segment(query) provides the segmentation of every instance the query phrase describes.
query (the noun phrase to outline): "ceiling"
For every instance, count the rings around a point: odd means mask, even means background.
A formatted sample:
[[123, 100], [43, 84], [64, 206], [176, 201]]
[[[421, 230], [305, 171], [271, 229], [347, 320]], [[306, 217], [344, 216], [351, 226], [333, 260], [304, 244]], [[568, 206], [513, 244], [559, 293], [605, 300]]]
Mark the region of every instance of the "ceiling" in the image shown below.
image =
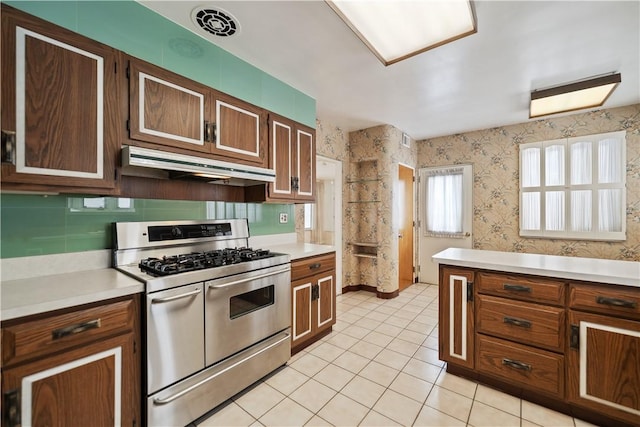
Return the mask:
[[[640, 103], [640, 1], [477, 1], [473, 2], [477, 23], [477, 33], [385, 67], [323, 1], [145, 1], [140, 3], [317, 100], [317, 117], [348, 132], [381, 124], [392, 125], [418, 140], [528, 121], [528, 103], [531, 90], [544, 88], [611, 72], [621, 72], [622, 82], [606, 103], [605, 108]], [[194, 25], [191, 19], [192, 10], [199, 6], [210, 6], [224, 9], [238, 19], [241, 28], [238, 34], [226, 38], [209, 35]]]

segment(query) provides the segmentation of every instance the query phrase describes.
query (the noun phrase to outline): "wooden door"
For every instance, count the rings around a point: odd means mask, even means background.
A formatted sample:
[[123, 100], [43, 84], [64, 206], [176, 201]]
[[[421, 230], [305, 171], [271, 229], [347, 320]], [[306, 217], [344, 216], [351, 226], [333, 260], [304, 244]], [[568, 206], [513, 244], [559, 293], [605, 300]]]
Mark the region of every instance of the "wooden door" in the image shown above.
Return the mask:
[[2, 122], [3, 140], [8, 139], [13, 146], [10, 160], [2, 164], [3, 188], [10, 188], [4, 183], [15, 183], [54, 186], [100, 188], [115, 188], [117, 101], [116, 78], [117, 52], [111, 48], [2, 4]]
[[448, 363], [474, 369], [474, 364], [474, 294], [473, 290], [474, 270], [445, 266], [440, 266], [439, 296], [439, 355], [440, 359]]
[[635, 425], [640, 419], [640, 322], [613, 318], [609, 316], [586, 313], [570, 310], [569, 317], [570, 345], [567, 352], [568, 378], [568, 400], [576, 404], [589, 408]]
[[129, 135], [130, 139], [201, 152], [210, 152], [212, 148], [210, 130], [207, 125], [210, 118], [209, 106], [212, 101], [211, 91], [208, 87], [156, 66], [134, 58], [130, 58], [128, 68], [129, 90]]
[[[139, 425], [137, 409], [141, 403], [138, 393], [132, 386], [134, 375], [140, 375], [134, 364], [133, 334], [125, 334], [113, 338], [34, 361], [30, 363], [3, 370], [2, 376], [4, 401], [3, 410], [3, 420], [5, 425], [12, 425], [7, 414], [16, 414], [22, 425], [42, 425], [65, 426], [75, 425], [94, 426], [128, 426]], [[9, 408], [5, 402], [10, 402]]]
[[335, 322], [335, 316], [336, 308], [334, 303], [335, 299], [335, 295], [334, 274], [332, 273], [326, 276], [323, 275], [317, 276], [316, 282], [317, 290], [317, 298], [314, 303], [317, 304], [317, 316], [316, 331], [319, 332], [330, 328]]
[[306, 279], [297, 280], [292, 283], [292, 340], [291, 344], [292, 348], [304, 341], [312, 336], [312, 312], [311, 308], [312, 302], [312, 288], [313, 284], [310, 277]]
[[215, 120], [214, 145], [212, 153], [229, 158], [241, 163], [264, 167], [268, 166], [267, 149], [267, 113], [260, 108], [227, 95], [215, 92]]
[[275, 170], [276, 174], [276, 182], [268, 184], [268, 190], [271, 198], [281, 198], [286, 200], [293, 199], [293, 161], [294, 157], [293, 148], [293, 127], [292, 123], [270, 114], [269, 120], [270, 138], [270, 160], [269, 167]]
[[398, 197], [397, 201], [399, 226], [398, 229], [398, 246], [399, 292], [414, 283], [414, 202], [414, 169], [400, 164], [398, 166]]
[[296, 132], [296, 167], [295, 188], [296, 200], [314, 201], [315, 197], [314, 190], [316, 182], [315, 148], [314, 131], [308, 128], [297, 125]]

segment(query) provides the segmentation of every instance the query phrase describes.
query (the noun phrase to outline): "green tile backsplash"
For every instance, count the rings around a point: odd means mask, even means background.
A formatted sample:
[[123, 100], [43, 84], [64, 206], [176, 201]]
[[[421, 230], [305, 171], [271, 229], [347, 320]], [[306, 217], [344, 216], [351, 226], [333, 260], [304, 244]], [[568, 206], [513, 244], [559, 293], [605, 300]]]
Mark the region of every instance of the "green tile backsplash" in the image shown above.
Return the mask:
[[[252, 236], [295, 232], [294, 216], [294, 205], [162, 200], [83, 197], [58, 195], [53, 196], [31, 195], [0, 194], [0, 257], [5, 258], [106, 249], [112, 248], [111, 223], [129, 221], [194, 220], [213, 219], [248, 218], [250, 230]], [[279, 214], [283, 212], [289, 214], [289, 223], [279, 224]]]

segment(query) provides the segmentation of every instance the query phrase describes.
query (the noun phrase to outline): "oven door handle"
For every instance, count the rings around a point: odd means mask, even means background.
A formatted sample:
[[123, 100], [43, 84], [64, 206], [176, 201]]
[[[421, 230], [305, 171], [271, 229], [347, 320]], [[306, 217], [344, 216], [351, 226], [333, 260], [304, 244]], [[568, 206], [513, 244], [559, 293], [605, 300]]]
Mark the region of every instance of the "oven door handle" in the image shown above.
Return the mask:
[[282, 343], [290, 338], [290, 334], [286, 332], [286, 336], [267, 346], [241, 360], [236, 362], [211, 376], [204, 379], [175, 394], [163, 399], [156, 398], [152, 401], [156, 405], [162, 405], [167, 404], [181, 397], [199, 387], [212, 380], [222, 374], [242, 364], [256, 356]]
[[208, 289], [220, 289], [225, 288], [247, 282], [264, 278], [283, 273], [290, 271], [291, 269], [287, 268], [264, 274], [255, 276], [248, 278], [235, 281], [219, 285], [208, 285]]
[[196, 290], [182, 294], [177, 295], [169, 297], [161, 298], [153, 298], [151, 301], [152, 305], [154, 303], [162, 303], [169, 302], [184, 298], [195, 295], [201, 292], [201, 289], [196, 289]]

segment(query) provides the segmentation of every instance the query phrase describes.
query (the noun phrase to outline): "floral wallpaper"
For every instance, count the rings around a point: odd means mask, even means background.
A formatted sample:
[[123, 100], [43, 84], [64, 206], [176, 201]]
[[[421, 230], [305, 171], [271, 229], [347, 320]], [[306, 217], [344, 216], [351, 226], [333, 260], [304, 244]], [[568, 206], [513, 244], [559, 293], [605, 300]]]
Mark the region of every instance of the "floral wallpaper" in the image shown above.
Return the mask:
[[[346, 251], [345, 285], [360, 285], [375, 286], [379, 292], [390, 293], [398, 289], [398, 206], [394, 204], [395, 194], [395, 184], [397, 180], [399, 163], [415, 168], [417, 161], [417, 151], [415, 143], [410, 142], [409, 147], [402, 145], [403, 132], [390, 125], [381, 125], [373, 128], [351, 132], [349, 139], [349, 158], [350, 166], [346, 181], [345, 194], [349, 195], [345, 210], [344, 225], [345, 239], [349, 244]], [[366, 247], [356, 245], [352, 243], [377, 243], [377, 252], [375, 258], [355, 256], [359, 253], [367, 251]]]
[[[477, 249], [625, 260], [640, 261], [640, 104], [534, 121], [518, 124], [430, 139], [418, 142], [418, 167], [440, 166], [465, 163], [473, 164], [474, 177], [473, 200], [473, 247]], [[519, 144], [615, 131], [627, 130], [627, 240], [622, 242], [605, 242], [578, 240], [557, 240], [525, 238], [519, 237]]]

